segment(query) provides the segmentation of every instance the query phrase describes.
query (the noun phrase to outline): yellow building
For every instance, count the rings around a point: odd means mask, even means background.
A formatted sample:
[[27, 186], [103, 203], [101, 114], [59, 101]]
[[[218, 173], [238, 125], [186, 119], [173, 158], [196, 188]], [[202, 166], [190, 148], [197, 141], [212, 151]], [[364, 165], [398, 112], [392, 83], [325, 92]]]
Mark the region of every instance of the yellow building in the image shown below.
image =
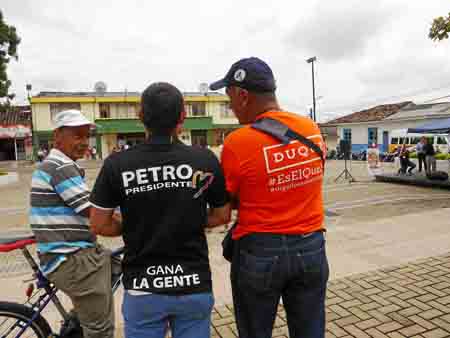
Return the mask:
[[[114, 147], [120, 147], [126, 144], [133, 145], [143, 142], [145, 137], [143, 124], [138, 120], [137, 115], [140, 105], [140, 94], [136, 92], [42, 92], [31, 98], [33, 124], [34, 142], [36, 147], [52, 148], [52, 120], [57, 113], [69, 109], [78, 109], [91, 121], [96, 124], [96, 128], [92, 132], [90, 143], [91, 147], [96, 146], [99, 156], [103, 158], [110, 154]], [[224, 137], [231, 131], [239, 127], [238, 122], [229, 108], [229, 100], [227, 96], [216, 92], [209, 92], [204, 94], [199, 92], [185, 92], [184, 97], [187, 115], [180, 138], [186, 144], [214, 147], [222, 144]]]

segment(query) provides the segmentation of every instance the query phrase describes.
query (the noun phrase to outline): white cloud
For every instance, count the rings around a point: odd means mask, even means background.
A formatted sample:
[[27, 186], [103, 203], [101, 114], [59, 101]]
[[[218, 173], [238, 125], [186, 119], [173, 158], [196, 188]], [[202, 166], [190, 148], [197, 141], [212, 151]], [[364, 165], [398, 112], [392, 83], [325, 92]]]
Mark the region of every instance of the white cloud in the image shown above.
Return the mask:
[[[286, 0], [274, 1], [169, 1], [156, 3], [148, 1], [50, 1], [14, 0], [2, 5], [6, 21], [16, 26], [22, 39], [19, 49], [19, 61], [10, 63], [9, 74], [19, 101], [26, 97], [25, 84], [32, 83], [34, 93], [46, 90], [91, 90], [96, 81], [103, 79], [111, 90], [141, 91], [152, 81], [169, 81], [185, 91], [196, 90], [200, 82], [211, 82], [223, 76], [233, 62], [242, 57], [257, 56], [267, 61], [272, 67], [277, 78], [279, 98], [284, 107], [305, 114], [312, 100], [311, 85], [311, 66], [304, 61], [315, 54], [318, 59], [316, 70], [317, 96], [323, 96], [318, 105], [318, 116], [350, 112], [365, 105], [385, 103], [381, 100], [450, 83], [450, 71], [447, 59], [450, 54], [450, 40], [434, 43], [428, 39], [427, 33], [433, 17], [446, 14], [448, 10], [448, 0], [419, 1], [385, 0], [375, 2], [318, 0], [305, 3]], [[419, 95], [412, 95], [413, 99], [426, 99], [446, 93], [446, 88]]]

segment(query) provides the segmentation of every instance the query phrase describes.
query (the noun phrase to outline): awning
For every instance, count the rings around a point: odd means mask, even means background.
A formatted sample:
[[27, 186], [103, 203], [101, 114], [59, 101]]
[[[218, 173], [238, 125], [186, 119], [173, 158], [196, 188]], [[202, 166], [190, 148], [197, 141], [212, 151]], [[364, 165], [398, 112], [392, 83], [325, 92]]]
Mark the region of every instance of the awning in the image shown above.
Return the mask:
[[[98, 119], [95, 121], [96, 127], [96, 132], [99, 134], [130, 133], [144, 133], [144, 127], [142, 123], [137, 119]], [[188, 130], [203, 130], [224, 129], [228, 129], [239, 128], [241, 125], [217, 124], [213, 124], [212, 117], [190, 117], [185, 119], [183, 126], [183, 129]]]
[[96, 127], [96, 132], [99, 134], [106, 134], [127, 133], [144, 133], [144, 127], [140, 120], [136, 119], [100, 119], [95, 121]]
[[422, 125], [416, 128], [410, 128], [408, 129], [408, 133], [419, 133], [426, 134], [424, 133], [443, 134], [449, 134], [450, 132], [450, 118], [446, 118], [448, 119], [442, 119], [429, 122]]

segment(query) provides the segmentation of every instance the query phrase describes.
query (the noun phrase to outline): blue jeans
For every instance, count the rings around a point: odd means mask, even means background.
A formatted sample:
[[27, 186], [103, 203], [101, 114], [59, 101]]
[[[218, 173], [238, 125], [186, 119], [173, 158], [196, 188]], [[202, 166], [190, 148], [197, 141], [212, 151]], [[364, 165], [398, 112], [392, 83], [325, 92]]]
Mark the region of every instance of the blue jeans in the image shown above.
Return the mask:
[[322, 232], [318, 232], [307, 235], [283, 235], [258, 233], [245, 236], [236, 243], [231, 270], [231, 277], [235, 315], [240, 338], [272, 338], [272, 331], [280, 298], [282, 297], [287, 317], [289, 333], [291, 338], [323, 338], [325, 330], [325, 304], [326, 288], [329, 275], [329, 268], [325, 250], [325, 240]]
[[173, 338], [210, 338], [211, 313], [214, 303], [214, 299], [212, 293], [202, 293], [178, 296], [172, 296], [156, 294], [141, 295], [133, 295], [125, 291], [122, 310], [125, 321], [125, 338], [164, 338], [170, 326]]

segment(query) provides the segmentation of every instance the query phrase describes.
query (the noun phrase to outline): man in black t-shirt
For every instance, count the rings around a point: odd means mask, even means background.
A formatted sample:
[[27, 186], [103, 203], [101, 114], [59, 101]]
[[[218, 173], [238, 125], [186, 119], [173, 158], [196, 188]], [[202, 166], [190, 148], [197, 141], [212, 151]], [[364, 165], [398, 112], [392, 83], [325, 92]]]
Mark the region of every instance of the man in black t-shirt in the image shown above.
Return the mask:
[[433, 144], [433, 142], [430, 142], [428, 138], [424, 138], [424, 142], [423, 151], [425, 153], [426, 173], [428, 177], [432, 172], [436, 171], [436, 162], [435, 155], [436, 153]]
[[[92, 209], [91, 214], [91, 227], [96, 234], [107, 236], [123, 236], [125, 251], [123, 263], [123, 282], [125, 290], [123, 309], [126, 337], [164, 337], [168, 326], [172, 329], [172, 338], [210, 337], [210, 316], [213, 304], [211, 273], [208, 258], [208, 248], [204, 230], [205, 226], [215, 226], [227, 223], [230, 218], [230, 209], [223, 176], [218, 160], [212, 152], [206, 149], [187, 146], [177, 140], [176, 136], [185, 116], [183, 97], [178, 89], [167, 83], [154, 83], [142, 93], [140, 118], [150, 135], [146, 143], [134, 147], [124, 152], [113, 154], [106, 159], [91, 194]], [[116, 207], [121, 209], [122, 223], [115, 222], [112, 217]]]

